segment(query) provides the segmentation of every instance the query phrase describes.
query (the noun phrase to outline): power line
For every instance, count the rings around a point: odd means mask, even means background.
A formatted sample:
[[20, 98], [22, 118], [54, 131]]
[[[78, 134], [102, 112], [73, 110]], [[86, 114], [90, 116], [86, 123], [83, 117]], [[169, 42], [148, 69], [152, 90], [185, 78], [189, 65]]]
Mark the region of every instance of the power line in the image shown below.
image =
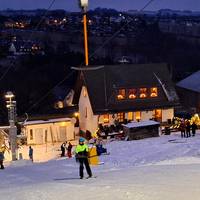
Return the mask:
[[31, 110], [46, 98], [55, 88], [61, 84], [67, 79], [74, 73], [76, 72], [74, 71], [71, 72], [60, 81], [52, 88], [44, 95], [35, 103], [31, 106], [30, 106], [26, 112], [24, 113], [27, 113]]
[[3, 79], [7, 74], [10, 69], [14, 66], [13, 63], [10, 63], [10, 65], [1, 76], [0, 79], [0, 81], [3, 80]]
[[[50, 4], [46, 10], [46, 11], [43, 16], [42, 15], [40, 20], [41, 21], [39, 21], [34, 29], [35, 30], [37, 30], [41, 24], [42, 22], [45, 18], [45, 17], [50, 9], [51, 9], [54, 4], [56, 0], [52, 0]], [[0, 79], [0, 81], [3, 80], [3, 79], [7, 74], [9, 71], [14, 65], [14, 63], [12, 63], [1, 76]], [[30, 39], [32, 38], [33, 32], [31, 32], [31, 33], [28, 40], [25, 42], [25, 46], [26, 44], [29, 40]]]

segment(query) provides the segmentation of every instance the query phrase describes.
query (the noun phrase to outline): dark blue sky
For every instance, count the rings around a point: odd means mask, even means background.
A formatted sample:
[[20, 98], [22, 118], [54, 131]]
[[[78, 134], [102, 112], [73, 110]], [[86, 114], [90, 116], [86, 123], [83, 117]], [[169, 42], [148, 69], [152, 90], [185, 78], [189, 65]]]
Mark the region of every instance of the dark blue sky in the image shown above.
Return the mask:
[[[97, 7], [101, 7], [112, 8], [119, 10], [131, 10], [138, 9], [138, 10], [142, 8], [148, 0], [89, 0], [89, 9], [93, 9]], [[200, 0], [156, 0], [145, 10], [156, 10], [168, 8], [173, 9], [183, 10], [187, 10], [200, 11]], [[48, 8], [48, 7], [52, 1], [53, 0], [0, 0], [0, 10], [9, 8], [14, 9], [27, 9], [44, 8]], [[78, 9], [78, 0], [56, 0], [55, 4], [53, 8], [58, 8], [73, 11], [77, 11]]]

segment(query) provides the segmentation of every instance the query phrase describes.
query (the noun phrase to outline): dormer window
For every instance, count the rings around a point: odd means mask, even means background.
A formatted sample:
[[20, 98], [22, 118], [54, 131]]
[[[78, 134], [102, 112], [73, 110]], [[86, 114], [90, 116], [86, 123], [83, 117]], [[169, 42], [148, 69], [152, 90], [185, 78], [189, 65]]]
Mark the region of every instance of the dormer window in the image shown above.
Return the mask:
[[140, 88], [139, 92], [140, 90], [140, 98], [146, 98], [147, 96], [147, 88]]
[[157, 97], [158, 95], [158, 91], [157, 87], [152, 87], [154, 88], [150, 88], [150, 97]]
[[128, 92], [128, 98], [131, 99], [135, 99], [136, 97], [136, 91], [137, 93], [136, 89], [129, 89]]
[[121, 100], [125, 99], [126, 95], [126, 93], [125, 89], [120, 89], [118, 90], [117, 99], [119, 100]]

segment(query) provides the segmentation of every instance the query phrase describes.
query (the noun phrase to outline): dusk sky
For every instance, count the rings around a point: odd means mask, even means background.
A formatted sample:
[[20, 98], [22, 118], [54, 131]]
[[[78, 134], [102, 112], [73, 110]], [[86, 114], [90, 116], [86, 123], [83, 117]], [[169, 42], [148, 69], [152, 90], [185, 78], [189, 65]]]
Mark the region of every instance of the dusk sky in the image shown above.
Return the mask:
[[[112, 8], [119, 10], [132, 10], [136, 9], [138, 10], [142, 8], [148, 1], [149, 0], [89, 0], [89, 9], [93, 9], [97, 7], [101, 7]], [[187, 10], [200, 11], [200, 0], [156, 0], [145, 10], [156, 10], [170, 8], [170, 9]], [[6, 8], [15, 9], [29, 9], [44, 8], [48, 8], [52, 0], [0, 0], [0, 9], [8, 9]], [[52, 9], [63, 9], [71, 11], [77, 11], [78, 9], [77, 3], [78, 5], [78, 0], [56, 0], [56, 1]]]

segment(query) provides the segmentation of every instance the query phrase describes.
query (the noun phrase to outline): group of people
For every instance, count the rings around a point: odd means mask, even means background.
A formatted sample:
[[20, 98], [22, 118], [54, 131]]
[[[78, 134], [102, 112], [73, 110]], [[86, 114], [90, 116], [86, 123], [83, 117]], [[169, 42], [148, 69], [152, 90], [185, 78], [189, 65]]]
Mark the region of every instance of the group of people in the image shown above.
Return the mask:
[[[180, 125], [179, 128], [181, 132], [181, 137], [187, 137], [185, 138], [191, 137], [191, 135], [194, 137], [196, 133], [197, 126], [194, 121], [192, 124], [193, 125], [191, 125], [189, 120], [185, 121], [186, 120], [182, 120]], [[191, 133], [192, 130], [192, 135]]]
[[[89, 163], [88, 159], [89, 153], [89, 148], [87, 144], [85, 144], [85, 139], [81, 137], [79, 140], [79, 144], [76, 147], [75, 151], [76, 155], [76, 159], [80, 164], [79, 171], [80, 179], [83, 179], [84, 175], [83, 169], [84, 171], [84, 166], [85, 166], [88, 176], [88, 178], [92, 177], [92, 172]], [[73, 147], [71, 143], [69, 142], [67, 146], [67, 142], [64, 142], [61, 146], [61, 152], [62, 150], [61, 156], [65, 156], [65, 152], [67, 148], [67, 155], [70, 159], [72, 156], [72, 147]], [[6, 150], [8, 150], [4, 144], [2, 144], [0, 148], [0, 169], [4, 169], [4, 163], [3, 165], [4, 158], [4, 154]], [[33, 163], [33, 149], [30, 145], [29, 148], [29, 158]], [[99, 144], [100, 146], [102, 145], [100, 144]]]
[[62, 144], [60, 148], [61, 148], [61, 157], [65, 157], [66, 155], [66, 151], [67, 149], [67, 154], [68, 158], [71, 158], [72, 156], [72, 147], [73, 147], [71, 143], [69, 142], [67, 146], [67, 141], [63, 143]]

